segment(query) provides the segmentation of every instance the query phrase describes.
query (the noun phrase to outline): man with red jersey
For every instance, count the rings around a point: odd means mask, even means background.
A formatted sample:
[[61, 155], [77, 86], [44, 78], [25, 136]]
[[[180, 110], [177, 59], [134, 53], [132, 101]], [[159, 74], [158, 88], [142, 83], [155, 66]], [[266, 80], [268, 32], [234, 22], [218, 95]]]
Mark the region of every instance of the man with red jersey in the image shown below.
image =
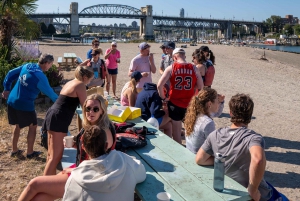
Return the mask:
[[[173, 52], [173, 57], [174, 63], [166, 68], [163, 74], [158, 83], [158, 90], [160, 96], [164, 102], [168, 101], [168, 108], [169, 116], [172, 120], [173, 139], [179, 143], [181, 143], [181, 136], [182, 120], [183, 120], [189, 103], [195, 92], [195, 88], [201, 90], [203, 87], [203, 82], [199, 71], [197, 67], [190, 63], [187, 63], [185, 59], [186, 58], [184, 50], [180, 48], [176, 48]], [[167, 100], [163, 91], [163, 85], [168, 81], [170, 81], [170, 85], [169, 100]]]

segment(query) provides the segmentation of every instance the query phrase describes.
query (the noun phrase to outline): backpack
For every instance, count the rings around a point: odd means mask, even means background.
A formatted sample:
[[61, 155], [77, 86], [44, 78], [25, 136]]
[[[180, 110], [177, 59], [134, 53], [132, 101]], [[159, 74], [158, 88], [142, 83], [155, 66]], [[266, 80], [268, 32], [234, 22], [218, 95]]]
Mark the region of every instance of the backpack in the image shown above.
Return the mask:
[[[76, 167], [78, 167], [81, 162], [85, 160], [88, 160], [89, 158], [85, 151], [82, 147], [83, 142], [82, 140], [84, 132], [84, 128], [82, 128], [79, 133], [75, 138], [75, 142], [77, 151], [76, 156]], [[107, 150], [107, 154], [108, 153], [112, 150], [115, 149], [116, 143], [116, 133], [113, 124], [111, 123], [109, 127], [110, 130], [113, 136], [113, 143], [112, 147]]]
[[205, 65], [206, 66], [206, 70], [204, 82], [204, 86], [210, 86], [212, 85], [215, 73], [215, 69], [212, 63], [208, 61], [207, 61]]
[[[107, 69], [105, 63], [103, 59], [99, 59], [101, 60], [100, 72], [98, 73], [100, 73], [100, 77], [101, 79], [105, 79], [105, 78], [107, 74]], [[88, 68], [89, 67], [93, 66], [91, 64], [91, 60], [90, 58], [87, 64]]]

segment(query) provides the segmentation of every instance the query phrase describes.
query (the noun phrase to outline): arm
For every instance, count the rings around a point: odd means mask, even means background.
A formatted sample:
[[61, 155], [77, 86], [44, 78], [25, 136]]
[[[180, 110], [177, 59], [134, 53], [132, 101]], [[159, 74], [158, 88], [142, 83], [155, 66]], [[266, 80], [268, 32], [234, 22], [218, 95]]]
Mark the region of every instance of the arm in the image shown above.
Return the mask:
[[260, 199], [260, 194], [258, 190], [259, 185], [263, 177], [265, 171], [266, 163], [266, 159], [264, 151], [264, 149], [260, 146], [255, 145], [251, 147], [250, 148], [249, 152], [250, 150], [251, 160], [249, 170], [249, 178], [248, 191], [250, 195], [255, 201]]
[[195, 68], [197, 79], [197, 86], [196, 87], [200, 90], [202, 90], [204, 86], [203, 81], [199, 70], [196, 66]]
[[130, 78], [133, 71], [134, 72], [135, 71], [137, 66], [136, 67], [135, 60], [136, 59], [132, 59], [130, 65], [128, 75]]
[[172, 69], [172, 65], [171, 65], [167, 67], [163, 73], [162, 77], [159, 79], [158, 84], [157, 86], [159, 95], [162, 98], [160, 99], [164, 99], [166, 98], [164, 94], [163, 88], [165, 84], [170, 78], [171, 73]]
[[132, 93], [132, 89], [130, 88], [128, 88], [126, 89], [128, 93], [127, 93], [129, 104], [129, 106], [134, 107], [135, 105], [136, 99], [136, 95], [133, 91]]
[[88, 59], [83, 62], [78, 65], [80, 66], [86, 66], [87, 64], [90, 60], [91, 59]]
[[217, 117], [218, 117], [222, 114], [224, 107], [224, 101], [219, 103], [219, 108], [217, 113], [212, 113], [211, 116], [212, 118]]
[[105, 60], [109, 58], [109, 56], [113, 53], [112, 50], [113, 49], [107, 49], [106, 52], [105, 57], [104, 55]]
[[20, 67], [10, 70], [7, 74], [3, 82], [4, 90], [5, 91], [9, 91], [11, 90], [11, 86], [12, 82], [16, 80], [17, 78], [18, 80], [18, 78], [23, 66], [20, 66]]
[[81, 84], [77, 85], [76, 88], [76, 94], [79, 99], [79, 101], [82, 108], [84, 104], [84, 102], [86, 99], [87, 98], [86, 87], [82, 82]]
[[36, 76], [39, 80], [37, 86], [37, 87], [40, 91], [46, 95], [54, 102], [55, 102], [58, 97], [58, 96], [50, 86], [48, 81], [46, 77], [43, 73], [37, 73], [35, 74]]
[[164, 59], [162, 59], [160, 65], [160, 70], [159, 70], [161, 75], [162, 75], [165, 69], [164, 68]]
[[152, 53], [150, 53], [149, 57], [150, 69], [153, 74], [157, 73], [156, 72], [156, 67], [154, 62], [154, 58]]
[[162, 109], [162, 101], [158, 93], [154, 93], [152, 99], [151, 97], [152, 101], [149, 109], [152, 116], [153, 114], [155, 118], [157, 118], [161, 117], [165, 115], [165, 113]]
[[209, 165], [213, 165], [214, 163], [214, 158], [213, 156], [206, 153], [202, 148], [202, 146], [198, 151], [196, 155], [196, 159], [195, 159], [197, 164], [200, 165], [208, 166]]

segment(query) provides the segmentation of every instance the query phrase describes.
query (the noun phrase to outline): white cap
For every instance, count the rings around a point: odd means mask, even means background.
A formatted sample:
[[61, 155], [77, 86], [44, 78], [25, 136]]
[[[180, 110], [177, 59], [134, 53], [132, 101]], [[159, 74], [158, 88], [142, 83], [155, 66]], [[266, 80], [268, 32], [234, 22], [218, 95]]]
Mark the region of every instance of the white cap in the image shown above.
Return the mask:
[[112, 41], [111, 45], [116, 45], [117, 47], [117, 42], [113, 41]]
[[173, 51], [172, 55], [175, 55], [177, 53], [184, 53], [185, 55], [185, 53], [184, 49], [180, 48], [175, 48]]

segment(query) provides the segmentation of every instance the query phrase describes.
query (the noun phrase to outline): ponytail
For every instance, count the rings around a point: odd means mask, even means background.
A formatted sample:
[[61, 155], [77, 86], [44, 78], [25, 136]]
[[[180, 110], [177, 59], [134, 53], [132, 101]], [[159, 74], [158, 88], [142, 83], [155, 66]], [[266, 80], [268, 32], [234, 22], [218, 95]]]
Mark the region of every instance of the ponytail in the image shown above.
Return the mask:
[[210, 49], [209, 54], [210, 52], [210, 58], [209, 58], [212, 62], [214, 66], [215, 64], [215, 57], [212, 51]]
[[130, 82], [132, 86], [132, 92], [138, 93], [137, 90], [136, 86], [137, 82], [136, 82], [135, 78], [132, 78], [130, 81]]

